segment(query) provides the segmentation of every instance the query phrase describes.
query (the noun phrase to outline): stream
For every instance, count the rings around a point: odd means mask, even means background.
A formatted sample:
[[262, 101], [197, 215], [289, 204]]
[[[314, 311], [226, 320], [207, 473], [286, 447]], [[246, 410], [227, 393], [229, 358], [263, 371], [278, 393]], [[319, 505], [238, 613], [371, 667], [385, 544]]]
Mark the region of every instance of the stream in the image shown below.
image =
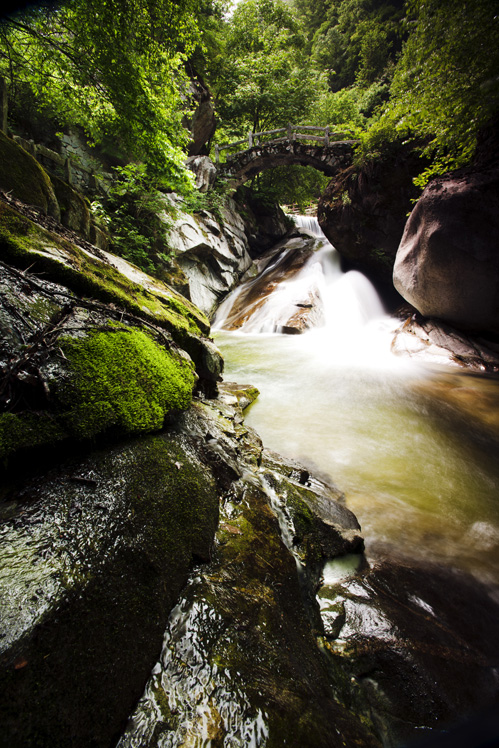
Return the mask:
[[[224, 379], [257, 386], [261, 395], [246, 412], [246, 423], [256, 429], [267, 447], [295, 459], [331, 480], [345, 493], [346, 504], [358, 517], [366, 542], [367, 553], [389, 552], [391, 548], [409, 557], [428, 560], [468, 571], [490, 584], [499, 584], [499, 486], [498, 433], [474, 416], [499, 408], [499, 381], [495, 378], [470, 374], [458, 369], [426, 365], [392, 355], [390, 348], [394, 328], [400, 323], [386, 314], [373, 286], [358, 271], [341, 272], [338, 255], [311, 219], [306, 227], [316, 235], [316, 252], [297, 274], [274, 285], [255, 305], [237, 331], [228, 329], [234, 305], [249, 286], [254, 298], [257, 281], [253, 279], [234, 291], [220, 308], [213, 325], [215, 340], [226, 360]], [[318, 297], [322, 307], [323, 323], [296, 336], [278, 332], [295, 309], [310, 306], [302, 300]]]

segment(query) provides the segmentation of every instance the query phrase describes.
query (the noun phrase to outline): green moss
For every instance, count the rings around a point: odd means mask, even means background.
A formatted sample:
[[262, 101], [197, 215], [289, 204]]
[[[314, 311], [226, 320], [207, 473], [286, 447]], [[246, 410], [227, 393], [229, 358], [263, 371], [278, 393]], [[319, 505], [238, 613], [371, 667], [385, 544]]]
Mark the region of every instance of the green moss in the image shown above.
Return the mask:
[[95, 332], [84, 338], [61, 338], [60, 344], [69, 363], [71, 374], [69, 382], [60, 389], [59, 398], [63, 406], [68, 407], [64, 419], [72, 433], [79, 437], [91, 437], [113, 426], [128, 434], [157, 430], [162, 427], [165, 415], [172, 409], [186, 410], [190, 405], [195, 378], [191, 363], [174, 355], [161, 347], [142, 331], [116, 327], [116, 331]]
[[116, 304], [132, 313], [149, 319], [169, 330], [179, 343], [189, 334], [206, 334], [209, 330], [209, 322], [201, 312], [186, 299], [182, 299], [165, 285], [160, 292], [155, 293], [128, 279], [111, 264], [90, 255], [66, 240], [39, 227], [4, 204], [0, 204], [0, 256], [19, 267], [25, 268], [34, 265], [35, 272], [43, 271], [52, 280], [65, 284], [75, 292]]
[[59, 217], [59, 209], [50, 179], [45, 171], [31, 155], [0, 131], [0, 187], [7, 192], [11, 192], [17, 198], [28, 204], [41, 208], [45, 212], [55, 217]]
[[9, 413], [0, 414], [0, 458], [4, 458], [21, 449], [54, 444], [67, 438], [68, 434], [58, 422], [47, 413], [26, 413], [17, 414]]

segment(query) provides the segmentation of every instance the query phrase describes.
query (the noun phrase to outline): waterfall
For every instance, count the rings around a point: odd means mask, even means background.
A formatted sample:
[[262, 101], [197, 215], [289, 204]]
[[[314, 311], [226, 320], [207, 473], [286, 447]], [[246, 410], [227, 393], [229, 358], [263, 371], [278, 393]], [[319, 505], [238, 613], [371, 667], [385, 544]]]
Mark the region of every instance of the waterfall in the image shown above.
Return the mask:
[[317, 217], [313, 216], [300, 215], [292, 216], [297, 227], [302, 229], [310, 233], [314, 236], [326, 239], [326, 238], [320, 227]]
[[270, 260], [258, 277], [245, 282], [225, 300], [219, 309], [213, 323], [213, 330], [235, 329], [243, 333], [309, 332], [321, 327], [331, 343], [343, 343], [360, 331], [372, 320], [383, 318], [385, 312], [376, 290], [367, 278], [357, 271], [341, 272], [339, 253], [329, 242], [321, 230], [316, 217], [294, 216], [297, 227], [315, 239], [312, 252], [301, 268], [290, 275], [284, 268], [289, 264], [290, 254], [299, 250], [299, 243], [283, 249], [277, 257]]

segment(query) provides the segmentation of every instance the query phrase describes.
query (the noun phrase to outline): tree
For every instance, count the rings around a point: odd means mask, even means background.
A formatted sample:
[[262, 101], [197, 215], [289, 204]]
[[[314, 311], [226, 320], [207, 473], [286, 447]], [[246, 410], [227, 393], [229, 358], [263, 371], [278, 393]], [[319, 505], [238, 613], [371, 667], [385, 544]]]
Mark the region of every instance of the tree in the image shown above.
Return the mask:
[[196, 0], [71, 0], [63, 5], [52, 7], [30, 7], [21, 14], [4, 20], [0, 27], [0, 71], [9, 82], [11, 97], [15, 102], [28, 100], [38, 109], [43, 109], [60, 125], [78, 124], [85, 129], [90, 139], [97, 143], [116, 143], [132, 157], [146, 161], [149, 169], [162, 177], [168, 186], [177, 189], [187, 188], [190, 179], [182, 165], [184, 146], [188, 136], [181, 124], [187, 79], [184, 69], [186, 57], [192, 52], [199, 37], [194, 12]]
[[474, 150], [478, 132], [488, 121], [499, 115], [499, 17], [496, 0], [476, 0], [465, 2], [461, 0], [410, 0], [408, 7], [408, 21], [412, 30], [395, 73], [391, 91], [391, 103], [384, 118], [385, 122], [392, 121], [399, 133], [426, 141], [425, 153], [433, 158], [433, 164], [423, 177], [422, 183], [433, 173], [440, 173], [468, 162]]
[[307, 57], [303, 52], [305, 40], [298, 24], [289, 8], [280, 0], [244, 0], [237, 7], [227, 27], [225, 42], [225, 63], [219, 73], [216, 89], [216, 99], [218, 111], [225, 123], [225, 133], [231, 136], [243, 136], [249, 128], [255, 132], [284, 126], [291, 121], [296, 122], [306, 113], [314, 96], [313, 87], [313, 74]]

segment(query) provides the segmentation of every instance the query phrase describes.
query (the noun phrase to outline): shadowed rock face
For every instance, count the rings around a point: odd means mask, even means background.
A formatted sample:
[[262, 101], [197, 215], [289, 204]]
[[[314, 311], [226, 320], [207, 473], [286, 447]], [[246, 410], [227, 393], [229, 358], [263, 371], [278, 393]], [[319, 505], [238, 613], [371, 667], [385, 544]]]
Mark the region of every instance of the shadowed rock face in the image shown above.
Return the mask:
[[352, 166], [341, 173], [329, 185], [319, 201], [318, 220], [323, 232], [344, 259], [371, 279], [391, 286], [393, 262], [403, 233], [408, 213], [411, 209], [413, 199], [418, 197], [419, 191], [414, 185], [412, 180], [423, 168], [421, 160], [412, 150], [402, 146], [398, 151], [360, 167]]
[[484, 173], [459, 172], [433, 180], [426, 188], [408, 220], [396, 258], [393, 279], [398, 292], [423, 315], [443, 320], [461, 329], [499, 332], [499, 171], [491, 170]]
[[375, 561], [369, 570], [321, 589], [319, 595], [323, 616], [335, 617], [325, 625], [325, 648], [335, 663], [342, 662], [348, 675], [342, 686], [359, 713], [369, 713], [383, 744], [390, 747], [410, 744], [411, 736], [461, 721], [497, 701], [497, 683], [495, 669], [499, 652], [496, 631], [499, 609], [484, 588], [471, 577], [432, 565], [417, 564], [388, 556]]

